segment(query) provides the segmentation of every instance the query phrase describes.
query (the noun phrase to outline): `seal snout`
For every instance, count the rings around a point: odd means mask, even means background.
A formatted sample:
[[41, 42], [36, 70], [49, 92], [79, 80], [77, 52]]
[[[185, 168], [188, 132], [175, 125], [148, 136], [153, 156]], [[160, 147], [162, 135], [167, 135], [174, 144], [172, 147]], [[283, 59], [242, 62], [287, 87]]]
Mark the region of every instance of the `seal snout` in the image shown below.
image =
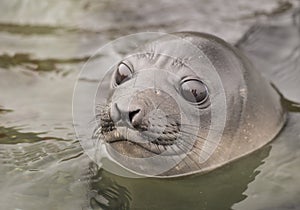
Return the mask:
[[138, 106], [132, 107], [134, 106], [129, 106], [127, 109], [122, 107], [120, 104], [116, 103], [114, 103], [111, 107], [110, 114], [111, 118], [115, 124], [116, 125], [121, 126], [125, 126], [137, 129], [142, 127], [142, 122], [144, 117], [142, 107]]
[[151, 157], [160, 154], [169, 155], [180, 154], [185, 151], [184, 148], [179, 147], [181, 136], [183, 135], [187, 136], [189, 134], [181, 134], [181, 115], [179, 107], [175, 100], [169, 94], [162, 91], [157, 92], [157, 90], [149, 88], [145, 90], [134, 92], [127, 95], [119, 94], [116, 92], [110, 103], [101, 108], [99, 115], [100, 121], [99, 129], [96, 129], [96, 135], [109, 145], [118, 153], [134, 157]]

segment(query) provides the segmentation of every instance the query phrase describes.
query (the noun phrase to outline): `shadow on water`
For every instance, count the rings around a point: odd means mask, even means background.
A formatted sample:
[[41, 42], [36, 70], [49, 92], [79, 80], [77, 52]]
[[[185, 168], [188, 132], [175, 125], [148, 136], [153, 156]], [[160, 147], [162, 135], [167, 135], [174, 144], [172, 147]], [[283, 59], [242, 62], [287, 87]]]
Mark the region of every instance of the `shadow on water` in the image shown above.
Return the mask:
[[283, 100], [282, 104], [283, 102], [284, 107], [286, 107], [286, 109], [290, 112], [299, 112], [300, 114], [300, 103], [299, 103], [292, 101], [291, 101], [287, 99], [283, 99], [282, 102]]
[[[164, 179], [142, 178], [140, 179], [126, 178], [115, 175], [101, 169], [95, 171], [90, 181], [89, 203], [92, 209], [183, 209], [231, 209], [232, 205], [245, 199], [247, 196], [242, 194], [246, 190], [248, 184], [253, 181], [260, 172], [256, 170], [260, 165], [264, 163], [264, 159], [268, 156], [271, 149], [269, 145], [242, 159], [215, 171], [203, 175], [194, 175], [186, 177], [171, 179]], [[91, 171], [95, 170], [95, 166], [93, 166]]]

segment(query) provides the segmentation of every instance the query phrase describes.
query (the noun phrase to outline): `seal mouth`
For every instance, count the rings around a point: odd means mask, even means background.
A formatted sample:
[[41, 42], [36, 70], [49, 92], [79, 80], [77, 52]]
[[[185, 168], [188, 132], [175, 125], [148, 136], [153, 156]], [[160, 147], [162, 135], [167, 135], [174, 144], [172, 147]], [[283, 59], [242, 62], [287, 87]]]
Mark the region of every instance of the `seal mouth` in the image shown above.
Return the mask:
[[[168, 141], [170, 142], [165, 141], [163, 142], [158, 139], [155, 139], [149, 136], [144, 134], [144, 135], [137, 131], [128, 128], [124, 128], [126, 129], [126, 133], [128, 137], [126, 137], [121, 133], [123, 133], [121, 128], [121, 132], [117, 129], [115, 129], [109, 132], [106, 132], [104, 137], [103, 139], [107, 144], [112, 146], [113, 148], [122, 153], [133, 154], [133, 153], [137, 153], [141, 154], [143, 152], [151, 153], [153, 157], [153, 155], [160, 155], [164, 154], [166, 155], [170, 155], [169, 149], [174, 145], [174, 141]], [[131, 135], [136, 140], [132, 140], [133, 138], [130, 138]]]
[[154, 155], [159, 155], [163, 152], [158, 149], [156, 150], [151, 147], [151, 145], [143, 143], [138, 143], [134, 141], [127, 139], [120, 139], [118, 140], [113, 140], [109, 142], [107, 142], [111, 145], [115, 145], [116, 149], [117, 148], [121, 146], [123, 147], [121, 148], [132, 147], [132, 148], [136, 147], [135, 150], [137, 149], [141, 149], [146, 151]]

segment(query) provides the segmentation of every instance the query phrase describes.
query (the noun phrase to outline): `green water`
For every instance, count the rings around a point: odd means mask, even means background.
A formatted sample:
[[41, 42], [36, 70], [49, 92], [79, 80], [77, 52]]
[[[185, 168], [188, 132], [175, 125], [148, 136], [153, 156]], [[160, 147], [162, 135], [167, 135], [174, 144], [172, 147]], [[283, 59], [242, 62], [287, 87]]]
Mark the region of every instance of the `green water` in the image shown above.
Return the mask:
[[[135, 0], [131, 1], [103, 0], [68, 0], [64, 1], [52, 0], [2, 0], [0, 6], [0, 210], [71, 209], [210, 209], [300, 209], [300, 177], [299, 173], [300, 159], [300, 114], [297, 105], [287, 102], [286, 106], [290, 111], [287, 125], [275, 141], [261, 150], [234, 163], [207, 174], [173, 179], [131, 179], [117, 176], [97, 168], [83, 152], [74, 133], [72, 115], [72, 94], [77, 77], [85, 62], [98, 48], [117, 37], [137, 32], [152, 31], [168, 32], [190, 30], [212, 33], [232, 43], [238, 40], [252, 24], [265, 18], [291, 10], [300, 1], [291, 1], [293, 5], [272, 0], [261, 1], [235, 0], [226, 1], [218, 0], [190, 0], [180, 3], [169, 0], [148, 2]], [[294, 88], [292, 95], [300, 96], [299, 90]], [[87, 75], [86, 82], [92, 83], [92, 75]], [[95, 60], [101, 62], [104, 56], [98, 55]]]

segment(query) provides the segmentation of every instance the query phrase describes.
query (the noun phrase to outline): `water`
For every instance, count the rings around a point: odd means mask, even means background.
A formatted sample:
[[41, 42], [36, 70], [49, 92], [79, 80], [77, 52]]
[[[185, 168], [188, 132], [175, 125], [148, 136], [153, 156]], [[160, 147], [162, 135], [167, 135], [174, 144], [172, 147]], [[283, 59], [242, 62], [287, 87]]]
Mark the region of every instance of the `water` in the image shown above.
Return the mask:
[[[288, 104], [290, 111], [288, 124], [276, 140], [261, 150], [234, 163], [208, 174], [167, 180], [153, 179], [131, 179], [120, 177], [99, 169], [89, 161], [88, 157], [84, 154], [75, 136], [72, 121], [72, 94], [77, 77], [82, 67], [87, 60], [99, 47], [120, 36], [137, 32], [152, 31], [170, 32], [174, 31], [191, 30], [212, 33], [232, 43], [238, 40], [252, 24], [265, 18], [292, 9], [290, 4], [271, 0], [261, 1], [233, 0], [229, 1], [215, 0], [189, 0], [182, 3], [175, 3], [169, 0], [150, 2], [133, 0], [128, 2], [114, 0], [110, 1], [74, 0], [59, 1], [17, 0], [2, 0], [0, 4], [0, 159], [0, 209], [7, 210], [64, 209], [232, 209], [300, 209], [300, 179], [299, 175], [300, 155], [300, 114], [297, 105]], [[291, 96], [300, 96], [298, 89], [294, 88], [288, 91]], [[87, 77], [85, 81], [92, 84], [92, 77]], [[104, 58], [100, 55], [95, 60], [101, 62]], [[287, 85], [289, 80], [283, 80], [280, 84]], [[295, 5], [300, 3], [296, 1], [291, 2]], [[123, 52], [115, 51], [119, 56]]]

